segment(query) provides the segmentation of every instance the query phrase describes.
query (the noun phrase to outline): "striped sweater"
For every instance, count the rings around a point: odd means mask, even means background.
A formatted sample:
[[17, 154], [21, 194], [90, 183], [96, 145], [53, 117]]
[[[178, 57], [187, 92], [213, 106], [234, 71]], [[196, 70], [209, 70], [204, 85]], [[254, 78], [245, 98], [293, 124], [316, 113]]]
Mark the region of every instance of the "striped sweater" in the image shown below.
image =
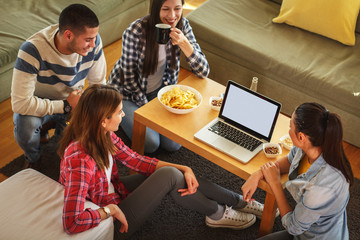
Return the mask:
[[95, 48], [84, 57], [76, 53], [65, 55], [59, 52], [55, 45], [55, 36], [58, 31], [58, 24], [47, 27], [35, 34], [25, 41], [20, 48], [15, 64], [12, 81], [11, 100], [13, 112], [23, 115], [41, 116], [50, 115], [58, 113], [64, 113], [63, 108], [63, 100], [67, 98], [72, 91], [84, 86], [86, 77], [90, 84], [100, 83], [98, 84], [106, 84], [106, 62], [103, 52], [101, 38], [97, 35]]

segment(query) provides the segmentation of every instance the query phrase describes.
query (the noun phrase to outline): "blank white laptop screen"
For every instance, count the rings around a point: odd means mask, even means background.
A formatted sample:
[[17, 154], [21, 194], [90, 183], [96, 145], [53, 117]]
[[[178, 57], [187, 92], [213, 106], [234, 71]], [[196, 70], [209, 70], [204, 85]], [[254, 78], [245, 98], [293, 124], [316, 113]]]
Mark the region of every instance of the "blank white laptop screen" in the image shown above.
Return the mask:
[[274, 119], [278, 111], [278, 106], [255, 95], [235, 86], [230, 84], [227, 95], [226, 102], [222, 110], [221, 115], [226, 118], [243, 126], [255, 132], [264, 136], [269, 136], [271, 130], [274, 123]]
[[[271, 138], [280, 110], [281, 104], [269, 98], [251, 90], [233, 81], [229, 80], [226, 89], [222, 106], [218, 118], [217, 117], [193, 135], [195, 138], [227, 154], [244, 163], [248, 162], [261, 150], [263, 142], [269, 142]], [[218, 122], [222, 122], [222, 124], [229, 125], [239, 129], [247, 134], [256, 138], [252, 145], [249, 140], [242, 142], [237, 134], [228, 129], [224, 130], [220, 128]], [[236, 139], [233, 139], [234, 135]]]

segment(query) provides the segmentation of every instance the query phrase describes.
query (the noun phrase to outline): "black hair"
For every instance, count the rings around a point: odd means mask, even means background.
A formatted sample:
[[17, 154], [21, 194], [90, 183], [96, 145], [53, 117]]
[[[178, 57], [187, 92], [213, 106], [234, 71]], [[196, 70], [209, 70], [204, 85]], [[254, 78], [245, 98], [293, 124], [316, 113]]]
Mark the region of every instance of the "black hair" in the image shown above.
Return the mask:
[[[146, 41], [145, 46], [145, 57], [142, 72], [143, 75], [147, 76], [155, 73], [158, 63], [158, 51], [159, 47], [156, 41], [155, 26], [156, 24], [161, 23], [160, 16], [160, 11], [162, 6], [166, 0], [153, 0], [150, 9], [150, 14], [144, 18], [143, 26], [144, 30], [143, 34], [145, 34]], [[170, 64], [171, 69], [176, 69], [176, 50], [179, 46], [172, 46], [171, 53], [171, 66]], [[176, 26], [178, 29], [182, 30], [182, 15]], [[184, 5], [184, 0], [182, 0], [182, 5]]]
[[84, 5], [80, 4], [72, 4], [68, 6], [67, 6], [61, 13], [59, 17], [59, 32], [62, 33], [66, 30], [70, 30], [75, 33], [80, 33], [84, 32], [85, 28], [86, 27], [90, 28], [94, 28], [99, 26], [99, 21], [96, 15], [91, 9]]
[[323, 157], [327, 163], [341, 171], [351, 186], [354, 180], [353, 173], [349, 162], [345, 154], [343, 146], [343, 129], [341, 119], [338, 114], [329, 112], [325, 107], [317, 103], [302, 103], [295, 111], [294, 121], [296, 132], [301, 132], [308, 136], [312, 146], [321, 147], [322, 151]]

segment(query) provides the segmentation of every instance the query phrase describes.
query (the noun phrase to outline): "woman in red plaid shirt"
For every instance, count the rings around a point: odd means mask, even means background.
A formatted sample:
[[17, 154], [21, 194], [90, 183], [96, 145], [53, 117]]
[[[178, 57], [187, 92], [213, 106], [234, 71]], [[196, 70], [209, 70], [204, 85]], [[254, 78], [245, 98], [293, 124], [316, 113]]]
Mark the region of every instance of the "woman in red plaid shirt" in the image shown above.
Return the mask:
[[[69, 126], [67, 126], [60, 142], [59, 153], [62, 159], [60, 169], [60, 183], [65, 186], [63, 216], [63, 225], [66, 232], [70, 234], [85, 231], [98, 225], [100, 221], [111, 216], [115, 221], [114, 235], [116, 239], [127, 238], [139, 228], [159, 205], [165, 195], [170, 194], [177, 203], [186, 208], [196, 210], [206, 216], [206, 224], [211, 227], [224, 227], [236, 229], [243, 229], [252, 225], [256, 221], [256, 216], [261, 216], [263, 205], [258, 203], [248, 204], [242, 200], [242, 196], [201, 178], [196, 178], [190, 167], [169, 163], [138, 154], [125, 145], [114, 133], [125, 114], [122, 110], [122, 96], [115, 88], [105, 85], [91, 85], [82, 95], [77, 106], [73, 111]], [[119, 162], [138, 173], [130, 176], [119, 176], [115, 160]], [[84, 204], [87, 199], [98, 205], [99, 209], [84, 208]]]

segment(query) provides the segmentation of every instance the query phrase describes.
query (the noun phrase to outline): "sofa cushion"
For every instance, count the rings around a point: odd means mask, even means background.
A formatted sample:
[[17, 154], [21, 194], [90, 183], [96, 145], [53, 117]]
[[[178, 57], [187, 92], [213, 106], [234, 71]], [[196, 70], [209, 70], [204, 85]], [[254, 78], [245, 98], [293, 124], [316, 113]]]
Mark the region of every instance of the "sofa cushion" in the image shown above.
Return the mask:
[[310, 31], [333, 39], [347, 45], [355, 45], [355, 30], [356, 22], [359, 12], [360, 4], [360, 0], [354, 1], [322, 0], [312, 1], [314, 0], [284, 0], [281, 7], [279, 16], [273, 19], [273, 22], [278, 23], [284, 23]]
[[[222, 1], [208, 0], [195, 11], [189, 14], [188, 18], [201, 47], [212, 54], [220, 56], [249, 70], [275, 80], [282, 84], [308, 94], [357, 116], [360, 111], [360, 99], [356, 94], [360, 89], [360, 83], [358, 79], [360, 62], [360, 47], [358, 42], [355, 47], [349, 47], [319, 35], [283, 24], [275, 24], [271, 21], [279, 12], [280, 6], [276, 3], [266, 0], [251, 1], [245, 0]], [[259, 84], [261, 88], [261, 78]]]
[[[64, 187], [59, 183], [39, 172], [30, 168], [21, 171], [0, 183], [0, 197], [1, 207], [0, 224], [1, 228], [0, 235], [0, 239], [72, 239], [83, 240], [92, 239], [103, 240], [113, 239], [113, 235], [114, 227], [112, 218], [101, 221], [99, 225], [84, 232], [68, 235], [63, 228], [62, 218], [64, 201]], [[97, 209], [100, 207], [90, 201], [85, 201], [85, 208]]]
[[[58, 18], [61, 11], [71, 3], [69, 1], [47, 0], [28, 0], [26, 1], [5, 1], [0, 9], [0, 16], [3, 16], [0, 22], [0, 66], [3, 66], [11, 62], [15, 61], [19, 48], [23, 42], [33, 34], [46, 27], [52, 24], [58, 23]], [[80, 0], [76, 2], [86, 5], [96, 13], [99, 19], [100, 24], [115, 15], [127, 10], [133, 6], [145, 1], [143, 0], [112, 0], [102, 1]], [[21, 21], [21, 19], [26, 19], [26, 21]]]

